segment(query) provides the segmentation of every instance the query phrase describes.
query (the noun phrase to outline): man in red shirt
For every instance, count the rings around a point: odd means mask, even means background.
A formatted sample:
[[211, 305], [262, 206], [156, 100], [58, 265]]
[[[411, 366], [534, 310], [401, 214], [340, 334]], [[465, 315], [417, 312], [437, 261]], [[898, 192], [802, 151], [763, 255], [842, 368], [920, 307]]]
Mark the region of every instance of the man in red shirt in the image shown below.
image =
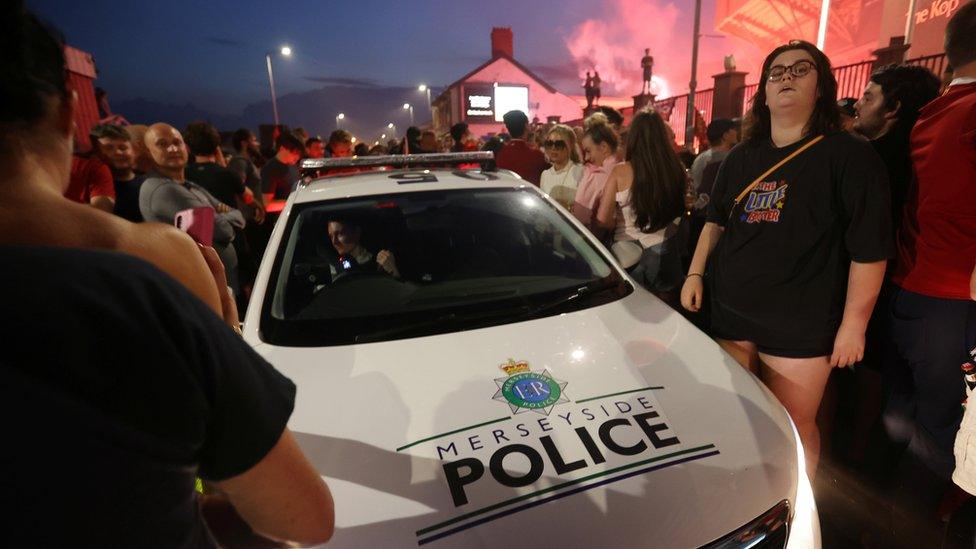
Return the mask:
[[113, 178], [110, 169], [101, 159], [94, 155], [87, 157], [73, 155], [72, 160], [69, 185], [64, 193], [65, 197], [82, 204], [90, 204], [96, 208], [111, 213], [114, 209], [115, 195]]
[[549, 166], [543, 153], [539, 150], [530, 148], [525, 140], [525, 136], [528, 123], [527, 115], [523, 111], [514, 110], [506, 113], [503, 117], [504, 122], [511, 138], [496, 155], [496, 164], [498, 168], [511, 170], [527, 181], [537, 186], [540, 185], [541, 175]]
[[[911, 134], [911, 157], [915, 176], [898, 236], [898, 255], [892, 279], [897, 288], [891, 302], [892, 356], [885, 369], [891, 391], [884, 422], [895, 442], [906, 448], [897, 471], [898, 497], [904, 508], [930, 517], [949, 486], [954, 463], [953, 444], [962, 417], [960, 403], [966, 396], [960, 365], [969, 359], [968, 351], [976, 345], [976, 302], [971, 300], [970, 277], [976, 263], [976, 2], [961, 7], [947, 24], [945, 46], [948, 62], [955, 68], [955, 78], [942, 96], [924, 106]], [[896, 517], [894, 524], [906, 524], [908, 516]]]

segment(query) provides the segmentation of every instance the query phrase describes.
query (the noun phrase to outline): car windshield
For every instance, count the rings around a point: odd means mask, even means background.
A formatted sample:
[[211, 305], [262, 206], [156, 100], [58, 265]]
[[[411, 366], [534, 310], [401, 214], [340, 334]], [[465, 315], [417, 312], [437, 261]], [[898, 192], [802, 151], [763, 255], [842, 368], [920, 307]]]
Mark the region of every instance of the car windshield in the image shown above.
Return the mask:
[[401, 193], [295, 205], [284, 233], [266, 295], [261, 324], [262, 339], [270, 343], [289, 346], [319, 346], [374, 342], [484, 327], [553, 315], [614, 301], [633, 290], [584, 236], [541, 196], [527, 189], [484, 189]]

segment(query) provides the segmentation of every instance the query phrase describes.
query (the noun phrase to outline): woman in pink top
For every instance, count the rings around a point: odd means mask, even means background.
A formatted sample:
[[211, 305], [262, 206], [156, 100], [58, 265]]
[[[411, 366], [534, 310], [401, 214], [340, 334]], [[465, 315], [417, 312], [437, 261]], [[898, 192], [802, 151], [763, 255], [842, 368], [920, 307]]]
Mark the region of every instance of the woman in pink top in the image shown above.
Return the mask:
[[579, 184], [572, 209], [573, 214], [592, 232], [599, 237], [603, 232], [596, 220], [596, 215], [603, 195], [606, 182], [613, 167], [617, 162], [615, 155], [618, 144], [618, 137], [612, 128], [604, 123], [595, 123], [587, 129], [582, 140], [582, 147], [586, 163], [582, 179]]

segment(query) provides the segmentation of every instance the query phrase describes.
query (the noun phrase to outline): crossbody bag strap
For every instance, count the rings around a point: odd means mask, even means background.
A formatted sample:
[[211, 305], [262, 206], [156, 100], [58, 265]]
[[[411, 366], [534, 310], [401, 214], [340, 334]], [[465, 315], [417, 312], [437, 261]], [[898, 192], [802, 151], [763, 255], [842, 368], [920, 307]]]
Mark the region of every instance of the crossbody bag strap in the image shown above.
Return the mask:
[[824, 135], [819, 135], [771, 167], [760, 175], [745, 188], [740, 193], [734, 200], [729, 212], [728, 219], [731, 219], [736, 208], [744, 197], [750, 192], [764, 179], [778, 169], [789, 162], [814, 145], [823, 139]]

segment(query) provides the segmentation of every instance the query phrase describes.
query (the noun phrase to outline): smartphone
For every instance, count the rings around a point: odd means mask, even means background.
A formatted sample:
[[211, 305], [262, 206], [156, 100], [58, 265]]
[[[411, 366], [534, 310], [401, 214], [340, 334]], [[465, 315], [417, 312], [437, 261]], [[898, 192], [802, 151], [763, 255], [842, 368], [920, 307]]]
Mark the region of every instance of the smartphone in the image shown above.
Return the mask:
[[175, 216], [174, 223], [177, 228], [188, 234], [197, 242], [206, 246], [213, 246], [213, 241], [215, 210], [211, 207], [208, 206], [189, 209], [178, 212]]

